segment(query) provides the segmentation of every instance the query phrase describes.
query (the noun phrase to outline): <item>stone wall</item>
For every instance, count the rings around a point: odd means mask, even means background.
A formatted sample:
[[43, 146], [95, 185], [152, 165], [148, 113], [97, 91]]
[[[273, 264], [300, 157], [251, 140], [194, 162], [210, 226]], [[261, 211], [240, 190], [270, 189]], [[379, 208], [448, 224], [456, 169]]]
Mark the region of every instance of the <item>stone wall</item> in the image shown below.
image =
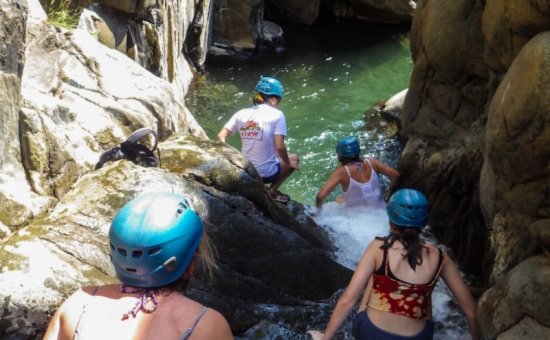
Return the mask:
[[419, 1], [411, 32], [411, 46], [414, 62], [414, 70], [404, 107], [402, 120], [404, 137], [408, 140], [401, 159], [402, 185], [416, 187], [426, 192], [433, 204], [430, 225], [441, 241], [451, 246], [462, 267], [483, 279], [479, 284], [488, 289], [479, 300], [479, 316], [484, 336], [488, 338], [547, 337], [550, 327], [548, 315], [536, 306], [546, 306], [550, 281], [547, 277], [549, 262], [550, 181], [549, 104], [548, 93], [550, 85], [549, 71], [550, 37], [547, 31], [549, 26], [550, 3], [543, 1], [527, 1], [520, 4], [512, 0], [462, 1], [442, 6], [439, 1]]

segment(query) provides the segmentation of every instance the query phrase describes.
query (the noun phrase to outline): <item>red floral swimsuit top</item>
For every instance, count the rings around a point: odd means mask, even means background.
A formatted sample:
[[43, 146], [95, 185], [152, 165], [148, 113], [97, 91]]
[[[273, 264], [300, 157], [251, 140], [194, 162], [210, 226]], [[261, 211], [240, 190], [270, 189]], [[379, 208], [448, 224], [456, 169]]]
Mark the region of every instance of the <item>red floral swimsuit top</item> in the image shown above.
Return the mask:
[[380, 267], [374, 272], [373, 287], [369, 297], [368, 306], [377, 310], [389, 312], [417, 319], [426, 319], [428, 315], [427, 307], [433, 290], [441, 271], [445, 256], [439, 248], [439, 261], [437, 269], [431, 281], [425, 284], [411, 284], [398, 279], [390, 270], [387, 254], [387, 249], [384, 249], [384, 254], [383, 261]]

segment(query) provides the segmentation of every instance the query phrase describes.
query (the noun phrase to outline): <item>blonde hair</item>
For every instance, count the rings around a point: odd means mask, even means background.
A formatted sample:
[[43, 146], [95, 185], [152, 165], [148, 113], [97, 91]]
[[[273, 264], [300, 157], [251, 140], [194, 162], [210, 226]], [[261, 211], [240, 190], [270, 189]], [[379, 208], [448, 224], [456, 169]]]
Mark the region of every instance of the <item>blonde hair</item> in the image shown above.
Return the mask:
[[217, 267], [215, 263], [215, 249], [210, 238], [206, 233], [206, 231], [203, 231], [202, 237], [199, 245], [198, 252], [200, 258], [210, 276], [212, 277], [214, 269]]
[[259, 92], [252, 98], [252, 102], [255, 106], [256, 105], [262, 104], [266, 102], [266, 96]]

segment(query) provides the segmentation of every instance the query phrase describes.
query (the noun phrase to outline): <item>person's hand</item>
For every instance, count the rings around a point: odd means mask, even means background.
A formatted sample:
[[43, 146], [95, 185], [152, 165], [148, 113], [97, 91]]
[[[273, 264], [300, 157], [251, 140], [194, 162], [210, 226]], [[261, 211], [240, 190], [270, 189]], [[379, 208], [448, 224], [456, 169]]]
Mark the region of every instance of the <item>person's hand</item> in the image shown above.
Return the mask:
[[313, 340], [321, 340], [324, 334], [323, 332], [315, 330], [309, 330], [307, 333], [311, 336]]

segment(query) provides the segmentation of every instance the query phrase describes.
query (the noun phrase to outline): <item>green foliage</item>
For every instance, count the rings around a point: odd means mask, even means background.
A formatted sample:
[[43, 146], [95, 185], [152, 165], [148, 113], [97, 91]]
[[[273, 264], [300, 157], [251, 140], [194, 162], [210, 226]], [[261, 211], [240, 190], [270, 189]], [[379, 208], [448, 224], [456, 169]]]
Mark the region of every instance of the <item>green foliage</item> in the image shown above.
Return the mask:
[[45, 0], [45, 7], [48, 17], [48, 22], [56, 26], [68, 29], [72, 29], [76, 27], [79, 21], [80, 9], [72, 4], [72, 0]]

